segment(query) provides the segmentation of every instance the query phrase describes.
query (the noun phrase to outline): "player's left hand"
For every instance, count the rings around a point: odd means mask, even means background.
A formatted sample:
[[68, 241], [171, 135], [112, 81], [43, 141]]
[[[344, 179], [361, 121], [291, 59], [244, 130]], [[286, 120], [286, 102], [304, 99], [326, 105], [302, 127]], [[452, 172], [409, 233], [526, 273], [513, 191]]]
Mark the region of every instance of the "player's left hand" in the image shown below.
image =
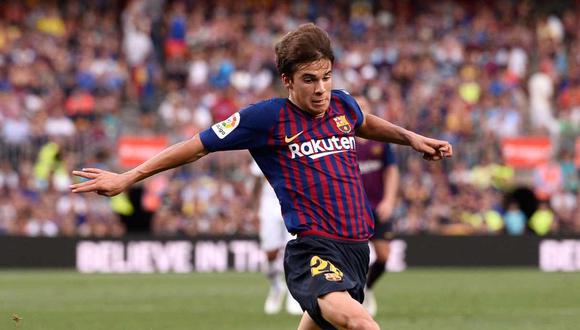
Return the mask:
[[392, 203], [387, 200], [383, 199], [377, 206], [376, 208], [377, 216], [379, 217], [379, 221], [382, 222], [387, 222], [391, 218], [394, 208], [392, 204], [394, 203]]
[[410, 142], [411, 146], [417, 151], [423, 153], [423, 159], [431, 161], [438, 161], [453, 155], [453, 151], [452, 146], [449, 142], [443, 140], [439, 140], [425, 137], [417, 134]]

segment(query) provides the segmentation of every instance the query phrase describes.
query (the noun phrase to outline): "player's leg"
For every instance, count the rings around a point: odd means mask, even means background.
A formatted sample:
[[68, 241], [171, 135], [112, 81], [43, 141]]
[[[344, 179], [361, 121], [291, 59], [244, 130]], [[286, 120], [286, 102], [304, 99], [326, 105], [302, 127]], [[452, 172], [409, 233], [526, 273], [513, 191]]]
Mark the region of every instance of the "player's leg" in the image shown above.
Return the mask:
[[364, 308], [368, 311], [370, 315], [375, 316], [377, 312], [378, 308], [375, 296], [374, 295], [373, 288], [377, 281], [385, 271], [389, 253], [389, 241], [385, 240], [373, 240], [372, 244], [375, 251], [376, 257], [375, 261], [370, 265], [365, 292], [365, 298], [363, 304]]
[[375, 252], [376, 258], [374, 262], [369, 267], [365, 291], [365, 299], [363, 303], [364, 308], [373, 316], [375, 316], [378, 308], [373, 289], [378, 279], [386, 272], [386, 265], [390, 251], [390, 245], [389, 243], [393, 236], [392, 229], [392, 221], [383, 222], [378, 220], [378, 215], [375, 214], [375, 234], [371, 241]]
[[[318, 299], [318, 303], [325, 319], [338, 329], [380, 329], [378, 325], [357, 301], [351, 298], [349, 294], [345, 292], [335, 292], [327, 294], [323, 297]], [[309, 315], [306, 311], [304, 313], [297, 329], [300, 330], [318, 330], [322, 329]]]
[[386, 263], [387, 263], [390, 250], [390, 245], [388, 240], [376, 239], [371, 241], [376, 254], [376, 258], [372, 265], [370, 266], [367, 281], [367, 288], [371, 290], [378, 280], [386, 270]]
[[373, 330], [380, 329], [378, 325], [360, 303], [354, 299], [345, 291], [339, 292], [332, 292], [323, 296], [318, 298], [318, 302], [323, 318], [339, 329], [350, 329]]
[[263, 207], [260, 211], [261, 219], [268, 219], [260, 222], [260, 226], [261, 248], [265, 251], [267, 259], [267, 269], [266, 273], [270, 283], [270, 289], [264, 305], [264, 310], [266, 314], [274, 314], [280, 312], [285, 302], [286, 310], [290, 315], [302, 315], [303, 311], [299, 303], [289, 293], [285, 282], [283, 266], [283, 254], [282, 250], [285, 246], [288, 240], [293, 238], [286, 229], [283, 219], [279, 213], [279, 209], [271, 207]]
[[336, 240], [319, 237], [303, 237], [291, 241], [287, 244], [285, 258], [285, 267], [288, 286], [293, 295], [308, 314], [302, 318], [299, 329], [334, 329], [338, 328], [346, 329], [350, 327], [366, 329], [377, 329], [376, 325], [369, 314], [365, 311], [361, 304], [364, 294], [364, 288], [369, 262], [369, 247], [367, 243], [340, 242]]
[[283, 279], [283, 272], [280, 266], [278, 249], [277, 250], [266, 251], [267, 261], [268, 259], [266, 274], [270, 284], [270, 288], [264, 305], [264, 312], [267, 314], [274, 314], [279, 312], [282, 308], [286, 291], [286, 286]]
[[277, 221], [282, 221], [277, 215], [277, 213], [270, 210], [263, 206], [260, 211], [260, 235], [261, 249], [266, 253], [267, 262], [266, 275], [270, 284], [270, 288], [264, 306], [264, 312], [267, 314], [274, 314], [280, 312], [283, 307], [287, 289], [284, 281], [283, 270], [283, 263], [281, 249], [286, 244], [286, 236], [280, 232], [280, 225]]
[[290, 293], [289, 291], [287, 294], [286, 307], [286, 312], [292, 315], [302, 315], [303, 311], [299, 303], [294, 299]]
[[[286, 305], [286, 312], [292, 315], [301, 315], [304, 313], [300, 305], [297, 300], [293, 297], [289, 291], [287, 292]], [[286, 242], [294, 238], [293, 237], [290, 233], [287, 232], [287, 231], [284, 224], [280, 227], [283, 231], [286, 238]]]
[[378, 215], [375, 213], [375, 233], [371, 240], [371, 242], [375, 251], [376, 258], [372, 265], [370, 265], [367, 280], [367, 288], [372, 289], [376, 282], [385, 272], [390, 250], [389, 242], [393, 237], [393, 229], [392, 220], [384, 221], [380, 221]]

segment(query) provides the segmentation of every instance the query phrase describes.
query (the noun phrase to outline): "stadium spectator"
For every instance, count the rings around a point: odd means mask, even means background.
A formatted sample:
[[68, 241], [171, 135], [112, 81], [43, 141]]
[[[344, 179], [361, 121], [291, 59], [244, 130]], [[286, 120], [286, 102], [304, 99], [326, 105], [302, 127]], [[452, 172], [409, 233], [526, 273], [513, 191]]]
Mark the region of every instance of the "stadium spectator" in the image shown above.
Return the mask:
[[546, 131], [552, 136], [556, 137], [559, 132], [560, 127], [555, 117], [552, 104], [554, 95], [554, 88], [556, 77], [555, 69], [551, 60], [546, 58], [540, 64], [540, 70], [531, 76], [528, 84], [528, 88], [530, 92], [529, 105], [530, 103], [530, 117], [533, 127], [537, 129], [542, 129]]
[[578, 209], [576, 198], [572, 191], [570, 191], [562, 187], [552, 195], [549, 201], [549, 205], [554, 214], [555, 220], [558, 223], [558, 232], [569, 234], [574, 233], [575, 224], [574, 223], [574, 214]]
[[525, 232], [527, 220], [525, 215], [519, 208], [516, 202], [510, 202], [508, 206], [507, 210], [504, 215], [505, 229], [507, 234], [512, 235], [523, 235]]
[[529, 221], [529, 226], [532, 231], [539, 236], [544, 236], [557, 230], [558, 224], [555, 220], [554, 213], [550, 210], [546, 201], [540, 201], [538, 208], [532, 215]]
[[559, 191], [564, 186], [561, 164], [554, 160], [549, 161], [551, 162], [537, 166], [534, 171], [534, 185], [536, 197], [543, 200], [549, 200], [555, 192]]

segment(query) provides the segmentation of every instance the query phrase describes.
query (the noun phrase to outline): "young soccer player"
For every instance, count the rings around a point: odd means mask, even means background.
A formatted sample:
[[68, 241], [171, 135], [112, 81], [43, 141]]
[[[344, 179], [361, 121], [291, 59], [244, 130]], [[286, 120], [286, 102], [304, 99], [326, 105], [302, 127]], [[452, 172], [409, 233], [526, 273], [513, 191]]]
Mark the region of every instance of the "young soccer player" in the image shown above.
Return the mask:
[[107, 196], [113, 196], [127, 189], [130, 185], [162, 171], [195, 161], [208, 153], [223, 150], [248, 149], [277, 194], [287, 230], [298, 236], [286, 245], [284, 264], [287, 287], [305, 311], [297, 329], [378, 329], [378, 325], [361, 305], [369, 260], [368, 238], [372, 236], [374, 223], [370, 206], [365, 198], [357, 163], [355, 135], [369, 139], [408, 145], [422, 154], [424, 159], [436, 161], [452, 155], [452, 147], [448, 142], [425, 137], [399, 127], [370, 114], [365, 115], [352, 97], [344, 91], [332, 90], [332, 71], [334, 56], [327, 33], [313, 24], [306, 24], [285, 35], [275, 47], [277, 67], [289, 97], [271, 99], [254, 104], [189, 139], [171, 146], [132, 170], [119, 174], [95, 168], [87, 168], [72, 173], [90, 180], [70, 186], [73, 192], [95, 192]]

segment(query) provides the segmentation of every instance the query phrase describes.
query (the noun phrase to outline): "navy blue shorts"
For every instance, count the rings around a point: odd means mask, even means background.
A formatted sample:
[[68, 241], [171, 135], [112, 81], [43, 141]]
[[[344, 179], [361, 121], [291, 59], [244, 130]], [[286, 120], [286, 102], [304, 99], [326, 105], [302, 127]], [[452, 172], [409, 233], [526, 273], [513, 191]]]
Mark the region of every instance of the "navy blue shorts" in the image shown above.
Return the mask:
[[383, 240], [390, 241], [394, 238], [393, 225], [393, 218], [389, 219], [388, 221], [382, 222], [379, 219], [377, 213], [373, 211], [375, 222], [374, 234], [371, 238], [371, 240]]
[[285, 249], [284, 266], [286, 279], [289, 291], [299, 304], [322, 329], [336, 329], [322, 317], [317, 299], [331, 292], [347, 291], [353, 298], [361, 303], [364, 299], [364, 290], [369, 262], [369, 249], [368, 242], [353, 242], [315, 236], [308, 236], [297, 238], [288, 242]]

